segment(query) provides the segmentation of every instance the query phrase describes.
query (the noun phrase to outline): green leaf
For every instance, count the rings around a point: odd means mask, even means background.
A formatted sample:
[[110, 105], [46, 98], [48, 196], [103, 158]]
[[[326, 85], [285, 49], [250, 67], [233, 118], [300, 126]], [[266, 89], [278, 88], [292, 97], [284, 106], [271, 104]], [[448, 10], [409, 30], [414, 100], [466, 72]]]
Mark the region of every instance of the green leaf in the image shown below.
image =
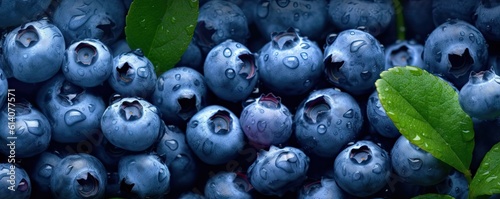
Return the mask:
[[430, 194], [421, 195], [411, 198], [414, 199], [453, 199], [455, 198], [449, 195], [433, 194], [432, 193]]
[[498, 194], [500, 194], [500, 143], [495, 144], [491, 150], [486, 154], [481, 163], [470, 185], [469, 192], [469, 198], [476, 198], [479, 196]]
[[198, 14], [198, 9], [199, 5], [198, 0], [134, 0], [130, 7], [126, 20], [126, 25], [125, 29], [126, 39], [129, 45], [133, 49], [140, 48], [144, 54], [154, 65], [157, 74], [161, 74], [174, 66], [181, 58], [188, 46], [192, 38], [196, 25]]
[[461, 108], [458, 101], [458, 93], [445, 81], [419, 68], [410, 66], [404, 67], [395, 67], [381, 73], [381, 78], [375, 82], [381, 103], [387, 114], [401, 133], [411, 142], [464, 174], [470, 182], [471, 174], [469, 168], [471, 162], [474, 145], [474, 133], [472, 120]]

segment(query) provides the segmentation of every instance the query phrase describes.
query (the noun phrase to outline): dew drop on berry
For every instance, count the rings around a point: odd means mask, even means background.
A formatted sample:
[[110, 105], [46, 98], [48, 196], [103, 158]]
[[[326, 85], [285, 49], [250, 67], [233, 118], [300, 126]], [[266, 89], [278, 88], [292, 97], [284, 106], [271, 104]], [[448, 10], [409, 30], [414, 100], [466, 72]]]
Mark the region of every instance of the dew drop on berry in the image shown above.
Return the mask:
[[148, 78], [150, 76], [149, 69], [148, 71], [145, 67], [141, 67], [137, 69], [137, 75], [140, 77], [144, 78]]
[[326, 133], [327, 129], [327, 127], [325, 125], [321, 124], [322, 125], [318, 125], [317, 130], [317, 131], [319, 134], [323, 134]]
[[51, 175], [53, 170], [53, 166], [49, 165], [50, 164], [45, 164], [44, 166], [39, 169], [38, 174], [40, 176], [45, 178], [49, 178]]
[[269, 57], [269, 54], [265, 54], [264, 57], [264, 61], [268, 61]]
[[298, 67], [299, 66], [299, 62], [297, 57], [293, 56], [287, 56], [289, 57], [285, 57], [282, 61], [285, 66], [289, 68], [294, 69]]
[[408, 163], [411, 169], [414, 170], [419, 170], [422, 166], [423, 163], [421, 159], [417, 158], [408, 158]]
[[196, 120], [192, 120], [194, 121], [191, 121], [189, 126], [192, 128], [196, 128], [198, 126], [199, 122]]
[[362, 173], [360, 171], [356, 171], [353, 175], [353, 179], [356, 181], [361, 179], [362, 177]]
[[307, 60], [308, 58], [308, 54], [306, 52], [302, 52], [301, 54], [300, 52], [300, 57], [301, 55], [302, 59]]
[[276, 2], [278, 5], [279, 6], [283, 8], [287, 7], [290, 2], [290, 0], [276, 0]]
[[342, 124], [342, 120], [338, 119], [340, 120], [337, 120], [336, 125], [341, 125]]
[[234, 69], [228, 68], [230, 69], [226, 69], [225, 74], [227, 78], [231, 79], [235, 78], [236, 74]]
[[85, 75], [85, 71], [82, 69], [78, 69], [77, 72], [80, 76], [84, 76]]
[[299, 21], [300, 19], [300, 14], [298, 13], [294, 13], [294, 21]]
[[232, 53], [231, 49], [227, 48], [225, 48], [223, 52], [223, 55], [226, 57], [231, 57]]
[[367, 43], [365, 40], [355, 40], [357, 41], [353, 41], [350, 46], [350, 52], [354, 53], [358, 51], [360, 48], [368, 44]]
[[64, 120], [67, 125], [70, 126], [74, 124], [82, 121], [86, 119], [86, 116], [81, 112], [77, 110], [73, 109], [68, 111], [67, 111], [64, 116]]
[[208, 140], [204, 142], [202, 146], [202, 152], [206, 155], [210, 155], [212, 152], [214, 143], [211, 141]]
[[303, 82], [305, 83], [303, 84], [305, 87], [309, 87], [311, 85], [311, 81], [309, 79]]
[[365, 80], [370, 79], [372, 77], [372, 73], [369, 71], [364, 71], [360, 73], [360, 77]]
[[345, 13], [341, 18], [341, 22], [344, 24], [348, 24], [350, 20], [350, 14], [349, 13]]
[[260, 170], [259, 173], [260, 177], [265, 180], [267, 179], [268, 175], [268, 171], [264, 168]]
[[372, 172], [376, 174], [380, 174], [382, 172], [382, 168], [380, 164], [378, 163], [376, 163], [373, 168], [372, 171]]
[[345, 165], [343, 165], [342, 170], [342, 175], [345, 176], [347, 175], [347, 170]]
[[346, 124], [346, 128], [351, 129], [352, 127], [352, 123], [351, 122], [347, 122]]
[[262, 132], [266, 129], [267, 125], [267, 122], [265, 121], [260, 121], [258, 122], [257, 123], [257, 127], [260, 132]]
[[309, 49], [310, 47], [311, 46], [307, 43], [301, 43], [300, 45], [302, 49]]
[[179, 146], [177, 141], [175, 140], [167, 140], [164, 142], [165, 146], [166, 146], [173, 151], [177, 149], [178, 147]]
[[173, 85], [175, 86], [171, 89], [174, 91], [176, 91], [180, 89], [181, 85], [179, 84], [175, 84], [177, 85]]
[[158, 78], [157, 87], [159, 91], [163, 91], [164, 87], [164, 79], [165, 78], [162, 77]]
[[352, 109], [350, 109], [344, 113], [343, 116], [345, 118], [353, 118], [354, 112]]
[[72, 164], [71, 166], [70, 164], [66, 169], [66, 174], [65, 172], [66, 175], [70, 174], [73, 168]]
[[35, 135], [42, 135], [44, 133], [43, 128], [40, 128], [40, 121], [36, 119], [34, 120], [26, 120], [24, 121], [26, 125], [28, 132]]
[[158, 177], [158, 182], [163, 182], [168, 176], [168, 172], [166, 172], [164, 168], [160, 168], [159, 170]]

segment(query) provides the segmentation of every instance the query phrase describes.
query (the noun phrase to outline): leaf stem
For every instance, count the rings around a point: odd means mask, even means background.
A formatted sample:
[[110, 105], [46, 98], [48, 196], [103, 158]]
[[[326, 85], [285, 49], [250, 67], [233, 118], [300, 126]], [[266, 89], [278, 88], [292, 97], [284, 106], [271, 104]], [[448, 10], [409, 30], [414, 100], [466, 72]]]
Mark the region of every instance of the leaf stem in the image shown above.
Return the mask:
[[395, 8], [396, 26], [397, 38], [402, 41], [405, 40], [405, 28], [403, 10], [403, 6], [401, 2], [401, 0], [393, 0], [394, 8]]

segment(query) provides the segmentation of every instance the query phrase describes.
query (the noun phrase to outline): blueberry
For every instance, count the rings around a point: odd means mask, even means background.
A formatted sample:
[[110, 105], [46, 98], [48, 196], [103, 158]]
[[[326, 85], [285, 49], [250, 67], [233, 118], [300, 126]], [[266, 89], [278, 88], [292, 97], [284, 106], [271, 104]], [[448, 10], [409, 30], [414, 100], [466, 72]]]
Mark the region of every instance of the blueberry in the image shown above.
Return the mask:
[[467, 180], [464, 176], [464, 174], [459, 172], [455, 170], [453, 170], [444, 181], [436, 185], [437, 192], [441, 194], [449, 195], [457, 199], [465, 199], [468, 197], [469, 189], [469, 185]]
[[30, 170], [29, 175], [34, 184], [33, 189], [40, 193], [46, 194], [51, 192], [50, 187], [50, 179], [55, 169], [55, 166], [60, 162], [62, 158], [55, 152], [47, 150], [41, 153], [34, 158], [34, 164]]
[[184, 52], [181, 58], [177, 64], [174, 66], [179, 67], [180, 67], [184, 66], [192, 68], [198, 71], [199, 72], [203, 72], [203, 66], [205, 58], [202, 53], [199, 47], [192, 41], [191, 41], [188, 46], [186, 50]]
[[378, 92], [375, 90], [369, 97], [367, 105], [367, 117], [370, 124], [374, 129], [377, 133], [385, 137], [392, 138], [398, 138], [401, 134], [394, 124], [392, 120], [388, 116], [386, 112], [379, 99]]
[[[9, 86], [9, 84], [7, 78], [8, 78], [6, 73], [1, 69], [0, 70], [0, 108], [4, 106], [5, 103], [6, 105], [8, 92]], [[1, 66], [1, 62], [0, 64]]]
[[297, 29], [290, 28], [283, 32], [274, 32], [271, 37], [271, 41], [266, 44], [259, 50], [257, 62], [259, 77], [263, 84], [275, 94], [282, 96], [294, 96], [304, 94], [312, 89], [319, 81], [323, 74], [324, 66], [322, 60], [323, 53], [316, 43], [300, 35]]
[[391, 21], [395, 14], [394, 6], [390, 0], [373, 1], [357, 0], [340, 0], [336, 1], [331, 1], [328, 7], [328, 13], [333, 24], [336, 27], [342, 31], [344, 30], [353, 29], [360, 27], [366, 28], [367, 32], [374, 36], [381, 35], [389, 26], [392, 21]]
[[51, 0], [25, 0], [21, 1], [4, 1], [0, 2], [0, 29], [8, 28], [9, 27], [18, 26], [31, 20], [35, 20], [38, 17], [44, 14], [44, 13], [52, 2]]
[[42, 112], [46, 116], [50, 123], [52, 128], [52, 140], [63, 143], [75, 143], [83, 140], [88, 139], [96, 134], [100, 133], [100, 120], [105, 108], [104, 100], [90, 90], [75, 85], [66, 80], [62, 74], [58, 74], [43, 84], [41, 88], [37, 92], [36, 103]]
[[113, 68], [112, 73], [108, 80], [111, 87], [118, 93], [123, 96], [128, 97], [138, 97], [147, 98], [154, 92], [157, 79], [153, 64], [151, 62], [148, 58], [144, 56], [142, 50], [137, 49], [132, 51], [121, 54], [113, 58]]
[[51, 18], [64, 35], [67, 44], [84, 39], [91, 38], [100, 40], [107, 45], [111, 45], [122, 34], [125, 24], [125, 17], [126, 11], [122, 0], [110, 0], [106, 1], [94, 0], [62, 0], [55, 9], [52, 18]]
[[30, 179], [30, 177], [26, 171], [17, 164], [4, 163], [0, 163], [0, 186], [2, 187], [0, 190], [0, 196], [3, 198], [29, 199], [31, 195], [32, 189], [32, 185]]
[[248, 24], [250, 25], [254, 23], [255, 21], [255, 11], [257, 6], [259, 2], [256, 0], [225, 0], [231, 2], [238, 6], [243, 12], [245, 15], [247, 19]]
[[178, 199], [205, 199], [204, 195], [202, 195], [192, 192], [186, 192], [182, 194], [181, 194]]
[[188, 67], [175, 67], [165, 72], [157, 79], [156, 86], [151, 98], [151, 102], [158, 108], [166, 124], [171, 124], [179, 126], [184, 124], [197, 112], [207, 105], [207, 94], [208, 90], [204, 78], [200, 73], [193, 69]]
[[328, 35], [324, 56], [324, 63], [327, 80], [335, 86], [345, 90], [350, 93], [357, 95], [371, 93], [375, 85], [375, 81], [380, 77], [380, 73], [385, 69], [385, 56], [384, 51], [379, 42], [369, 33], [354, 29], [349, 29], [336, 34]]
[[292, 133], [292, 115], [286, 106], [281, 103], [281, 97], [276, 97], [271, 93], [266, 95], [262, 95], [254, 102], [244, 108], [240, 117], [240, 124], [246, 136], [252, 144], [258, 148], [266, 148], [272, 145], [284, 144], [290, 137]]
[[245, 177], [233, 172], [220, 172], [209, 178], [206, 183], [204, 191], [205, 195], [205, 198], [210, 199], [230, 199], [234, 198], [243, 199], [252, 199], [252, 196], [248, 192], [253, 188]]
[[472, 18], [480, 1], [456, 0], [451, 3], [447, 0], [432, 0], [432, 14], [434, 25], [437, 26], [447, 22], [447, 20], [452, 19], [456, 19], [465, 21], [468, 23], [472, 23]]
[[321, 178], [321, 180], [308, 184], [304, 185], [300, 191], [299, 192], [298, 199], [345, 199], [347, 198], [347, 194], [340, 188], [338, 186], [335, 180], [331, 178]]
[[323, 157], [328, 157], [333, 158], [343, 149], [344, 145], [354, 140], [360, 133], [362, 125], [364, 120], [361, 111], [360, 107], [355, 99], [347, 93], [332, 88], [328, 88], [311, 92], [309, 96], [300, 104], [294, 117], [294, 131], [298, 142], [305, 152], [314, 154]]
[[387, 183], [391, 174], [391, 160], [387, 152], [373, 142], [365, 140], [361, 140], [352, 145], [349, 146], [339, 153], [335, 160], [334, 167], [334, 177], [339, 186], [345, 191], [350, 194], [359, 197], [365, 197], [376, 193], [386, 186]]
[[110, 46], [112, 52], [112, 56], [115, 57], [123, 53], [126, 53], [132, 51], [132, 50], [128, 44], [129, 43], [125, 40], [127, 39], [119, 39]]
[[451, 20], [442, 24], [434, 29], [425, 42], [423, 58], [427, 69], [431, 72], [439, 75], [453, 83], [456, 87], [461, 88], [467, 81], [472, 70], [473, 71], [478, 72], [486, 69], [488, 58], [488, 47], [485, 39], [481, 33], [473, 26], [466, 22], [458, 20]]
[[283, 196], [287, 191], [295, 191], [304, 182], [309, 166], [309, 157], [299, 149], [292, 147], [279, 148], [272, 145], [268, 151], [261, 150], [257, 158], [248, 169], [248, 175], [251, 185], [259, 192], [265, 195]]
[[120, 182], [120, 189], [121, 193], [128, 198], [161, 198], [168, 194], [170, 182], [170, 173], [168, 167], [161, 162], [158, 156], [146, 154], [139, 154], [135, 155], [124, 156], [120, 161], [118, 167], [118, 171]]
[[108, 79], [111, 74], [113, 67], [113, 58], [111, 53], [108, 49], [108, 47], [98, 40], [94, 39], [85, 39], [72, 44], [66, 49], [65, 58], [62, 68], [63, 73], [67, 80], [81, 87], [93, 87], [101, 84]]
[[240, 43], [245, 44], [249, 36], [249, 29], [247, 19], [244, 13], [238, 6], [231, 2], [219, 0], [213, 0], [204, 4], [200, 7], [196, 26], [193, 39], [195, 42], [205, 54], [209, 52], [211, 48], [229, 39], [233, 40]]
[[286, 1], [260, 1], [254, 10], [255, 18], [255, 22], [261, 34], [269, 40], [268, 36], [275, 32], [280, 32], [285, 30], [290, 27], [292, 27], [300, 30], [301, 34], [312, 39], [319, 39], [328, 22], [327, 5], [327, 1], [323, 0], [288, 0]]
[[401, 1], [403, 8], [403, 13], [405, 28], [405, 35], [407, 39], [415, 39], [418, 43], [423, 44], [428, 35], [433, 31], [436, 26], [434, 24], [432, 14], [432, 1], [412, 0]]
[[[64, 59], [65, 45], [63, 36], [60, 30], [45, 18], [40, 20], [27, 23], [12, 30], [7, 34], [3, 44], [3, 54], [9, 67], [12, 71], [13, 76], [18, 80], [29, 83], [41, 82], [49, 79], [57, 73], [61, 67]], [[40, 66], [44, 66], [42, 70], [40, 70]]]
[[[4, 106], [1, 113], [0, 122], [10, 125], [4, 125], [0, 130], [0, 152], [6, 155], [10, 154], [12, 149], [14, 148], [16, 157], [21, 158], [25, 158], [32, 157], [42, 152], [48, 148], [52, 136], [51, 127], [47, 118], [37, 108], [33, 107], [31, 103], [25, 100], [18, 99], [17, 102], [12, 103], [12, 106]], [[11, 110], [15, 112], [15, 122], [10, 115]], [[16, 124], [11, 124], [12, 121]], [[11, 138], [15, 136], [15, 139]]]
[[239, 155], [239, 151], [243, 149], [244, 145], [244, 134], [240, 126], [239, 118], [227, 108], [217, 105], [211, 105], [202, 109], [193, 116], [188, 122], [186, 132], [186, 139], [188, 144], [195, 154], [204, 162], [211, 165], [216, 165], [225, 163], [235, 158]]
[[438, 184], [446, 178], [451, 169], [451, 167], [433, 156], [429, 153], [409, 142], [404, 136], [400, 136], [395, 143], [391, 151], [391, 161], [394, 172], [405, 182], [412, 184], [424, 186], [430, 186]]
[[415, 42], [416, 41], [410, 41], [407, 40], [403, 41], [399, 41], [385, 48], [385, 59], [386, 63], [385, 66], [385, 70], [397, 66], [413, 66], [425, 69], [425, 64], [422, 57], [424, 46]]
[[102, 198], [104, 197], [107, 180], [106, 170], [100, 161], [93, 156], [83, 153], [71, 155], [65, 157], [55, 166], [50, 179], [50, 187], [54, 198]]
[[477, 73], [473, 72], [471, 73], [469, 81], [460, 89], [459, 96], [459, 103], [462, 108], [469, 116], [485, 120], [491, 120], [500, 117], [500, 104], [496, 102], [500, 95], [500, 77], [491, 70], [483, 71]]
[[478, 28], [484, 36], [486, 38], [493, 41], [500, 41], [500, 31], [493, 27], [498, 27], [500, 24], [500, 4], [496, 1], [491, 1], [485, 0], [487, 1], [479, 1], [478, 5], [476, 9], [473, 17], [474, 23], [476, 28]]
[[171, 175], [170, 186], [172, 191], [177, 193], [188, 190], [196, 182], [198, 175], [198, 163], [196, 160], [194, 155], [186, 142], [185, 133], [177, 127], [172, 125], [168, 125], [163, 128], [164, 132], [162, 137], [156, 146], [156, 153], [163, 161], [169, 169]]
[[130, 154], [131, 152], [118, 147], [117, 147], [108, 141], [101, 132], [100, 136], [100, 140], [98, 137], [94, 143], [90, 143], [94, 146], [91, 150], [91, 154], [100, 160], [107, 170], [113, 170], [118, 167], [117, 166], [120, 159], [125, 156]]
[[131, 151], [142, 151], [147, 149], [157, 142], [160, 137], [161, 121], [156, 107], [144, 99], [131, 97], [128, 97], [117, 100], [112, 104], [109, 105], [104, 112], [100, 121], [102, 132], [108, 141], [114, 145], [120, 148]]
[[247, 98], [251, 93], [257, 83], [258, 77], [257, 68], [255, 64], [255, 56], [242, 44], [229, 39], [211, 49], [206, 58], [204, 64], [204, 74], [207, 85], [214, 94], [221, 99], [233, 102], [238, 102]]

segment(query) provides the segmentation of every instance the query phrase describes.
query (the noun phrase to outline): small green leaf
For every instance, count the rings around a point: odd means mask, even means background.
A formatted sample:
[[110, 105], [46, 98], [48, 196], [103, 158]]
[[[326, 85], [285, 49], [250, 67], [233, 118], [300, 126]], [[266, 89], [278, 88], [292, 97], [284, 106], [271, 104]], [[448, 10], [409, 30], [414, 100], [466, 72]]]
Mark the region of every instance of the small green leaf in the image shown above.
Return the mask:
[[199, 5], [198, 0], [134, 0], [130, 7], [126, 20], [126, 25], [125, 29], [126, 39], [129, 45], [133, 49], [140, 48], [148, 59], [154, 64], [157, 74], [161, 74], [174, 66], [181, 58], [188, 46], [192, 38], [196, 25], [198, 14], [198, 9]]
[[470, 182], [471, 174], [469, 168], [471, 162], [474, 145], [474, 133], [472, 120], [461, 108], [458, 101], [458, 95], [454, 89], [445, 81], [419, 68], [410, 66], [404, 67], [395, 67], [381, 73], [381, 79], [376, 81], [376, 85], [380, 100], [382, 105], [393, 122], [400, 132], [411, 142], [464, 174]]
[[426, 195], [421, 195], [411, 198], [414, 199], [455, 199], [455, 198], [449, 195], [433, 194], [424, 194]]
[[486, 154], [481, 163], [470, 185], [469, 192], [470, 193], [469, 198], [476, 198], [479, 196], [498, 194], [500, 194], [500, 143], [498, 143], [492, 147], [490, 151]]

